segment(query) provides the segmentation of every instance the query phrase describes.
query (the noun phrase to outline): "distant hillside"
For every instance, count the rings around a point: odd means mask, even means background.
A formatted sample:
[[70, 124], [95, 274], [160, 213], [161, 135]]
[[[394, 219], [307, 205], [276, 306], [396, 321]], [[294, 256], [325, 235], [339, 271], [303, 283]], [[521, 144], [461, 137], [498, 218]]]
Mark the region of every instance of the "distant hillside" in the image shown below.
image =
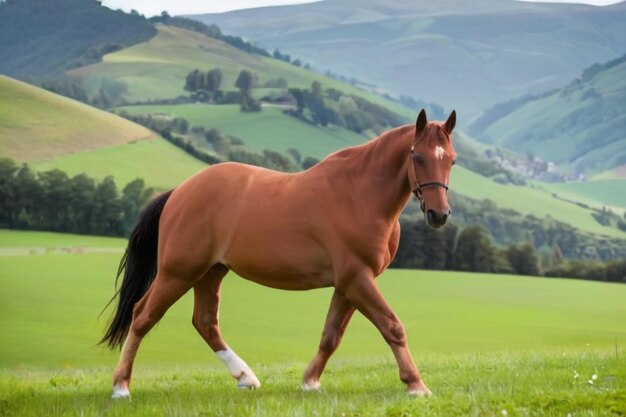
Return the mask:
[[148, 185], [161, 189], [171, 188], [205, 166], [198, 161], [143, 127], [112, 114], [4, 76], [0, 76], [0, 155], [14, 159], [19, 162], [27, 162], [37, 169], [60, 168], [72, 175], [84, 173], [100, 178], [112, 174], [121, 186], [138, 177], [144, 178]]
[[315, 67], [374, 83], [397, 94], [405, 94], [441, 104], [448, 109], [457, 108], [464, 116], [460, 123], [469, 121], [494, 104], [526, 93], [539, 92], [562, 85], [564, 80], [573, 78], [586, 66], [609, 59], [622, 53], [626, 47], [623, 24], [626, 20], [626, 3], [603, 7], [568, 4], [533, 3], [508, 0], [461, 1], [457, 0], [428, 1], [422, 0], [329, 0], [309, 4], [241, 10], [227, 13], [190, 16], [206, 23], [215, 23], [227, 32], [248, 37], [267, 49], [277, 48], [311, 63]]
[[[511, 111], [503, 111], [487, 123], [482, 125], [478, 122], [472, 133], [481, 140], [519, 152], [532, 152], [546, 160], [562, 165], [566, 169], [591, 173], [613, 169], [626, 165], [626, 54], [620, 58], [603, 64], [596, 64], [585, 70], [581, 76], [566, 86], [544, 97], [529, 100]], [[496, 106], [491, 112], [496, 114], [500, 108]]]
[[68, 153], [83, 152], [135, 141], [155, 138], [154, 134], [147, 129], [114, 115], [16, 80], [0, 75], [0, 154], [21, 161], [36, 161]]
[[256, 84], [261, 87], [269, 81], [285, 78], [289, 87], [309, 88], [314, 81], [320, 81], [325, 88], [333, 88], [362, 97], [385, 106], [408, 119], [414, 117], [414, 111], [410, 111], [404, 107], [375, 94], [366, 92], [355, 87], [276, 59], [248, 53], [221, 40], [208, 37], [201, 33], [173, 26], [157, 25], [158, 34], [148, 41], [104, 56], [101, 63], [75, 69], [68, 72], [70, 78], [81, 82], [91, 96], [95, 95], [103, 85], [114, 85], [121, 93], [124, 100], [130, 102], [167, 99], [190, 94], [184, 90], [186, 74], [196, 69], [204, 71], [219, 67], [223, 73], [222, 90], [236, 90], [235, 82], [241, 70], [249, 70], [258, 77]]
[[67, 68], [98, 60], [102, 53], [135, 44], [150, 39], [155, 33], [154, 28], [141, 16], [128, 14], [103, 7], [96, 0], [8, 0], [0, 3], [0, 73], [22, 79], [47, 78], [54, 74], [58, 74]]

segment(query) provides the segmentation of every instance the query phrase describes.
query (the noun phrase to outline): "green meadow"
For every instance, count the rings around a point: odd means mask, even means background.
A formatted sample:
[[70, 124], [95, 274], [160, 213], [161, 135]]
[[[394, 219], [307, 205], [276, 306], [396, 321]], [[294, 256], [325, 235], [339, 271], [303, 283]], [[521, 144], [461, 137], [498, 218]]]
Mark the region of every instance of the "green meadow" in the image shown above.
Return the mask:
[[145, 179], [146, 184], [159, 190], [165, 190], [173, 188], [198, 171], [207, 166], [203, 163], [161, 138], [157, 138], [150, 141], [141, 141], [127, 144], [112, 146], [88, 152], [70, 153], [33, 165], [37, 170], [60, 169], [71, 175], [84, 173], [97, 178], [102, 178], [112, 175], [119, 187], [137, 178]]
[[565, 183], [566, 184], [555, 184], [554, 188], [557, 192], [566, 192], [586, 197], [597, 201], [609, 206], [619, 207], [623, 210], [626, 209], [626, 179], [599, 179], [590, 181]]
[[201, 126], [208, 129], [217, 128], [223, 133], [235, 136], [243, 140], [248, 147], [255, 151], [262, 151], [267, 149], [284, 152], [295, 146], [304, 157], [309, 156], [321, 159], [338, 149], [363, 143], [368, 139], [363, 136], [339, 127], [328, 127], [314, 126], [284, 114], [281, 108], [265, 107], [262, 112], [248, 113], [241, 113], [239, 105], [223, 105], [185, 104], [179, 105], [130, 106], [119, 108], [133, 114], [151, 114], [168, 115], [172, 117], [182, 117], [189, 121], [190, 126]]
[[16, 80], [0, 75], [0, 155], [23, 161], [34, 162], [73, 152], [83, 152], [126, 143], [154, 138], [155, 134], [147, 129], [110, 113], [91, 107], [87, 105]]
[[218, 415], [335, 415], [340, 416], [481, 415], [541, 415], [560, 416], [623, 415], [626, 411], [626, 320], [626, 286], [584, 281], [430, 271], [390, 270], [378, 278], [381, 289], [406, 326], [414, 357], [436, 398], [424, 399], [407, 398], [387, 344], [369, 322], [357, 314], [348, 329], [345, 340], [329, 364], [320, 394], [299, 392], [300, 376], [318, 343], [331, 291], [289, 292], [262, 287], [229, 274], [222, 289], [221, 325], [224, 338], [255, 370], [264, 386], [257, 392], [240, 391], [191, 325], [192, 297], [188, 293], [170, 311], [146, 339], [137, 358], [132, 403], [109, 401], [110, 376], [118, 356], [97, 345], [110, 312], [98, 316], [114, 290], [114, 277], [124, 240], [4, 230], [0, 235], [0, 255], [8, 248], [85, 246], [94, 250], [82, 253], [66, 253], [52, 250], [38, 255], [5, 255], [0, 258], [0, 415], [92, 415], [113, 416], [132, 415], [193, 416]]

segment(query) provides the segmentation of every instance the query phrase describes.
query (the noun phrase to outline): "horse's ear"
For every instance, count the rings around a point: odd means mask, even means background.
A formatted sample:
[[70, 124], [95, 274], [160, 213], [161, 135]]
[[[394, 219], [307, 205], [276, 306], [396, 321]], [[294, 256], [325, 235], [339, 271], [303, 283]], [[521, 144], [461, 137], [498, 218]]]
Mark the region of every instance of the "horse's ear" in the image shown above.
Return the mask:
[[416, 136], [426, 127], [427, 121], [426, 113], [424, 109], [423, 108], [420, 112], [416, 121], [416, 130], [415, 132]]
[[456, 112], [457, 111], [453, 110], [449, 117], [444, 126], [445, 129], [448, 134], [451, 134], [456, 124]]

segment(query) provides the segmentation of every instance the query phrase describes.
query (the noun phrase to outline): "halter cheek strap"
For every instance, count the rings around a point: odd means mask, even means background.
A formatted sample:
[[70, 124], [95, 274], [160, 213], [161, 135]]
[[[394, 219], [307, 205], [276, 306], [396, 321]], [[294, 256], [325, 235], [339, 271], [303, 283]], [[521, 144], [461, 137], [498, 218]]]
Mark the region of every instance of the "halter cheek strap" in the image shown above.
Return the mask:
[[409, 181], [411, 184], [411, 190], [415, 195], [418, 200], [422, 201], [422, 190], [427, 187], [439, 187], [444, 188], [447, 192], [449, 188], [447, 184], [440, 182], [436, 182], [436, 181], [419, 184], [417, 178], [416, 171], [414, 163], [414, 146], [411, 146], [410, 151], [410, 170], [413, 175], [409, 175]]

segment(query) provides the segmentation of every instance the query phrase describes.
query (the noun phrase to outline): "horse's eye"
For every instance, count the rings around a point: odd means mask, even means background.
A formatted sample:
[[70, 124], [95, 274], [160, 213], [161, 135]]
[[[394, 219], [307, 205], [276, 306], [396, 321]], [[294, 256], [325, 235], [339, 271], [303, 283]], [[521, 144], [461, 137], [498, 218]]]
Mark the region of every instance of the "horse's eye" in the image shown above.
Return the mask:
[[423, 156], [417, 154], [413, 156], [414, 163], [415, 162], [420, 164], [424, 162], [424, 160]]
[[451, 165], [453, 166], [456, 165], [456, 160], [453, 160]]

